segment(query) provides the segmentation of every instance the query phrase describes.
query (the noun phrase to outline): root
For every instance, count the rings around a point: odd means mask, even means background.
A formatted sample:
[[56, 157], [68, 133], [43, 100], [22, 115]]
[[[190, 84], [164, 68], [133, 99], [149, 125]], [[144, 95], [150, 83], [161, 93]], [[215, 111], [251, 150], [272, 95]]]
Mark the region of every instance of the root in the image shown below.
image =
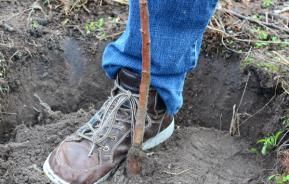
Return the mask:
[[[217, 12], [212, 18], [208, 28], [211, 34], [216, 34], [215, 37], [217, 37], [225, 48], [230, 51], [241, 54], [246, 53], [244, 49], [248, 47], [253, 47], [255, 50], [254, 45], [259, 44], [278, 46], [279, 45], [289, 45], [289, 43], [287, 40], [289, 32], [288, 23], [288, 18], [278, 14], [275, 12], [257, 12], [261, 15], [264, 15], [264, 20], [256, 19], [250, 16], [243, 15], [242, 13], [235, 12], [231, 6], [224, 6], [222, 7], [218, 7]], [[280, 39], [275, 40], [267, 39], [262, 39], [258, 37], [258, 34], [255, 34], [255, 27], [266, 30], [273, 36]], [[243, 43], [248, 43], [246, 45]]]
[[277, 26], [276, 24], [265, 22], [254, 19], [250, 17], [245, 16], [233, 11], [226, 9], [222, 8], [218, 10], [235, 16], [241, 19], [249, 21], [253, 23], [255, 23], [261, 26], [268, 28], [268, 27], [279, 30], [280, 31], [284, 32], [289, 33], [289, 29], [284, 26], [284, 27]]
[[[47, 113], [49, 118], [54, 119], [58, 119], [61, 113], [60, 111], [53, 111], [50, 106], [46, 103], [35, 93], [34, 94], [34, 98], [35, 96], [38, 100], [40, 105], [44, 108], [44, 112]], [[43, 117], [43, 113], [39, 110], [37, 108], [33, 107], [35, 111], [39, 112], [40, 113], [38, 117], [38, 121], [40, 122], [41, 121]]]
[[191, 168], [187, 169], [184, 170], [179, 172], [174, 172], [164, 171], [162, 172], [168, 174], [173, 175], [180, 175], [187, 172], [191, 170]]
[[275, 93], [271, 99], [262, 107], [258, 110], [252, 115], [250, 115], [247, 119], [240, 123], [240, 126], [244, 124], [252, 118], [261, 112], [275, 99], [277, 95], [277, 90], [279, 82], [279, 77], [276, 85], [275, 92]]
[[17, 115], [17, 113], [4, 112], [0, 112], [0, 114], [9, 115]]
[[113, 1], [124, 5], [128, 5], [129, 3], [129, 1], [127, 0], [111, 0]]
[[86, 5], [88, 2], [88, 0], [76, 0], [73, 4], [73, 1], [71, 0], [60, 0], [63, 5], [63, 9], [66, 15], [67, 15], [71, 12], [76, 8], [82, 8], [89, 14], [91, 13], [89, 9], [86, 6]]
[[43, 102], [43, 100], [35, 93], [34, 92], [34, 97], [36, 97], [39, 101], [41, 106], [45, 108], [44, 109], [50, 114], [53, 114], [55, 112], [51, 110], [51, 108], [47, 103]]
[[233, 113], [231, 122], [229, 132], [231, 136], [238, 134], [236, 135], [240, 136], [240, 112], [239, 114], [236, 110], [236, 103], [233, 107]]
[[245, 87], [242, 94], [239, 104], [236, 110], [236, 103], [233, 107], [233, 113], [230, 126], [229, 132], [231, 136], [236, 135], [236, 133], [239, 137], [240, 135], [240, 118], [242, 114], [238, 112], [240, 107], [243, 102], [244, 97], [247, 89], [248, 83], [251, 75], [249, 72]]
[[12, 149], [22, 147], [26, 147], [29, 142], [30, 141], [27, 141], [19, 143], [15, 142], [11, 142], [3, 145], [4, 144], [0, 144], [0, 148], [1, 150]]

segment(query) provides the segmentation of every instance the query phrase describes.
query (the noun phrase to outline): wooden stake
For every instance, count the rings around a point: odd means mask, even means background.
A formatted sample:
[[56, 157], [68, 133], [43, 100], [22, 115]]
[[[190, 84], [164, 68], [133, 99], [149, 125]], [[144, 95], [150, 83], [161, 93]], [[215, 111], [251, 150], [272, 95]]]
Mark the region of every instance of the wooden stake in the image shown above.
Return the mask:
[[150, 43], [149, 17], [148, 8], [148, 4], [147, 0], [139, 0], [140, 6], [141, 27], [142, 39], [142, 74], [140, 88], [139, 92], [140, 96], [139, 99], [139, 104], [136, 117], [136, 121], [135, 128], [133, 136], [133, 143], [132, 147], [129, 151], [127, 162], [127, 168], [129, 174], [134, 175], [140, 174], [141, 170], [141, 163], [143, 155], [142, 148], [143, 137], [144, 135], [145, 123], [147, 112], [148, 97], [149, 93], [150, 81], [151, 76], [150, 75], [151, 62]]

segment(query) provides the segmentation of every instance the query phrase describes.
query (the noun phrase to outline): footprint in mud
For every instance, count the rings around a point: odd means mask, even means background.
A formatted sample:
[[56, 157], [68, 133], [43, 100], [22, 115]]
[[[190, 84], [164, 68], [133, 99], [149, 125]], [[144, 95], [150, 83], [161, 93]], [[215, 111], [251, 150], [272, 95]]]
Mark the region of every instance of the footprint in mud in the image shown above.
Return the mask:
[[79, 85], [81, 81], [82, 77], [84, 73], [84, 69], [87, 62], [87, 60], [83, 53], [83, 51], [81, 47], [79, 45], [78, 41], [72, 38], [68, 38], [63, 41], [64, 56], [65, 58], [65, 63], [69, 66], [70, 70], [71, 73], [69, 82], [73, 85]]

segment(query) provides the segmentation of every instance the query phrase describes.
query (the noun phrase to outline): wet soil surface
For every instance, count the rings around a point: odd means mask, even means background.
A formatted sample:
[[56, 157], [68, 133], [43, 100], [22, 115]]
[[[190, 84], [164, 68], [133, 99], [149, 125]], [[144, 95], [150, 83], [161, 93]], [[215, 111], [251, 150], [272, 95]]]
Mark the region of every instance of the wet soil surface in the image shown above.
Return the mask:
[[[88, 35], [83, 35], [77, 28], [69, 29], [64, 29], [60, 26], [65, 17], [59, 10], [52, 10], [53, 17], [47, 25], [43, 25], [36, 35], [23, 24], [23, 16], [13, 18], [10, 24], [17, 31], [5, 31], [3, 38], [6, 44], [12, 37], [15, 45], [10, 47], [1, 47], [1, 51], [10, 62], [8, 78], [7, 79], [10, 90], [5, 99], [5, 111], [10, 113], [0, 117], [0, 183], [9, 184], [40, 183], [38, 184], [50, 183], [42, 171], [42, 165], [47, 156], [64, 137], [74, 132], [78, 127], [89, 119], [106, 99], [112, 86], [112, 81], [107, 79], [100, 66], [102, 52], [108, 41], [101, 41]], [[254, 68], [240, 69], [240, 57], [233, 54], [225, 57], [221, 56], [212, 57], [210, 53], [203, 53], [197, 69], [188, 76], [184, 93], [184, 108], [176, 115], [177, 124], [175, 134], [164, 144], [147, 152], [148, 158], [141, 178], [127, 178], [124, 163], [106, 183], [169, 183], [222, 184], [265, 183], [265, 171], [272, 168], [273, 163], [248, 151], [259, 137], [275, 129], [288, 101], [284, 96], [280, 95], [265, 107], [264, 106], [274, 95], [274, 86], [271, 78]], [[100, 7], [94, 2], [87, 6], [90, 10], [94, 10], [89, 16], [84, 12], [79, 12], [69, 21], [81, 25], [83, 19], [97, 18], [107, 16], [125, 19], [127, 15], [127, 7], [116, 4], [105, 3]], [[233, 105], [239, 103], [247, 78], [248, 71], [251, 75], [243, 102], [240, 107], [240, 113], [255, 114], [260, 108], [264, 109], [240, 127], [241, 137], [230, 137], [228, 131], [230, 126]], [[32, 5], [32, 1], [19, 2], [15, 1], [0, 0], [0, 16], [7, 18], [13, 9], [22, 12]], [[112, 33], [116, 33], [124, 27], [123, 23], [111, 27]]]

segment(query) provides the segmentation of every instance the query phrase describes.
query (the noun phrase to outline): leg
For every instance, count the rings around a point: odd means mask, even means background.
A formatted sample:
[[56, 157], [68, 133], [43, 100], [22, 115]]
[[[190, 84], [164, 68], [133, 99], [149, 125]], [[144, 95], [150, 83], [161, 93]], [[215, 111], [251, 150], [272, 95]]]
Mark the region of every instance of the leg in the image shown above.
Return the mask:
[[[195, 0], [185, 1], [175, 0], [171, 1], [156, 0], [149, 1], [150, 23], [151, 38], [152, 64], [151, 73], [152, 71], [152, 85], [158, 92], [166, 104], [168, 113], [174, 114], [178, 111], [182, 104], [182, 92], [186, 73], [196, 66], [204, 31], [215, 8], [217, 0]], [[141, 40], [140, 27], [139, 4], [138, 0], [130, 0], [130, 10], [128, 22], [126, 29], [122, 36], [117, 40], [106, 47], [103, 57], [103, 67], [110, 78], [115, 78], [118, 72], [122, 68], [128, 68], [139, 73], [141, 70]]]

